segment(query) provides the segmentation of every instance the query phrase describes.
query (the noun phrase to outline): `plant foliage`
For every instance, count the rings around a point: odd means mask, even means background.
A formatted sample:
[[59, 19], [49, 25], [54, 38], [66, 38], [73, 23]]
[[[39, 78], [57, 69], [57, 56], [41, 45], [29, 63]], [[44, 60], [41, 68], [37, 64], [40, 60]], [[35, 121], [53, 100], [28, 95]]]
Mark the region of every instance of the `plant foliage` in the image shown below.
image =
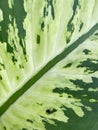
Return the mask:
[[98, 130], [98, 12], [98, 0], [0, 0], [0, 130], [68, 130]]

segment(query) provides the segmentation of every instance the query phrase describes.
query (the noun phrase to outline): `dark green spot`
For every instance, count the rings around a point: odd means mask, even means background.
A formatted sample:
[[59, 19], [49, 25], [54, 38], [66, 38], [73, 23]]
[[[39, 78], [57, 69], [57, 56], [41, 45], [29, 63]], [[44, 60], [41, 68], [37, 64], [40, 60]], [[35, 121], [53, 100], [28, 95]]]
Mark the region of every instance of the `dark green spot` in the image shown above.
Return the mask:
[[55, 108], [50, 108], [46, 110], [47, 115], [48, 114], [51, 114], [57, 111]]
[[73, 32], [74, 30], [74, 24], [72, 22], [70, 25], [69, 23], [68, 30], [68, 31]]
[[23, 128], [21, 129], [23, 130], [27, 130], [29, 129]]
[[48, 12], [46, 8], [47, 7], [44, 7], [43, 14], [44, 17], [48, 16]]
[[70, 41], [70, 37], [66, 37], [66, 43], [69, 43]]
[[55, 93], [59, 93], [61, 95], [67, 91], [67, 88], [58, 88], [58, 87], [54, 89], [53, 92]]
[[69, 33], [69, 34], [66, 38], [66, 43], [69, 43], [71, 39], [71, 37], [74, 31], [74, 25], [73, 22], [72, 24], [70, 20], [67, 26], [67, 30]]
[[80, 25], [79, 31], [81, 31], [81, 30], [83, 26], [83, 21]]
[[47, 7], [48, 9], [50, 5], [51, 7], [51, 14], [53, 21], [55, 18], [55, 14], [53, 4], [53, 0], [47, 0]]
[[79, 7], [79, 0], [74, 0], [73, 9], [74, 14], [77, 8], [78, 5]]
[[14, 64], [18, 61], [17, 60], [13, 55], [12, 57], [12, 61]]
[[40, 42], [40, 35], [37, 35], [37, 44], [41, 43]]
[[62, 68], [71, 67], [72, 63], [68, 63], [67, 65]]
[[19, 76], [16, 76], [16, 79], [19, 80]]
[[97, 36], [98, 36], [98, 32], [94, 34], [96, 35]]
[[72, 96], [70, 95], [68, 95], [68, 98], [72, 98]]
[[67, 25], [67, 32], [69, 32], [69, 36], [67, 36], [66, 41], [68, 44], [70, 42], [71, 38], [72, 35], [74, 31], [74, 27], [73, 20], [75, 16], [77, 8], [79, 5], [79, 0], [74, 0], [73, 9], [73, 13]]
[[91, 54], [91, 51], [87, 49], [84, 49], [83, 52], [84, 53], [87, 55]]
[[4, 130], [8, 130], [7, 129], [4, 125], [4, 128], [3, 126]]
[[41, 24], [41, 30], [44, 31], [44, 26], [45, 28], [44, 20]]
[[26, 45], [24, 40], [22, 39], [20, 39], [20, 45], [22, 48], [24, 56], [25, 54], [26, 56]]
[[38, 105], [42, 106], [44, 104], [40, 103], [35, 103]]
[[52, 0], [50, 0], [51, 11], [51, 15], [54, 21], [55, 17], [54, 9], [53, 5]]
[[25, 67], [21, 64], [19, 64], [19, 68], [22, 69]]
[[33, 121], [29, 119], [25, 120], [28, 122], [33, 123]]
[[61, 94], [59, 94], [59, 97], [63, 97], [63, 95]]
[[83, 68], [81, 67], [85, 68], [84, 72], [93, 73], [97, 71], [98, 71], [98, 60], [97, 59], [93, 59], [87, 58], [87, 60], [81, 61], [77, 67], [78, 68]]
[[13, 47], [9, 44], [7, 42], [7, 52], [12, 53], [13, 53]]
[[0, 76], [0, 80], [2, 80], [3, 79], [1, 75]]
[[0, 63], [1, 68], [0, 69], [1, 71], [3, 67], [4, 70], [5, 69], [5, 65], [2, 63]]

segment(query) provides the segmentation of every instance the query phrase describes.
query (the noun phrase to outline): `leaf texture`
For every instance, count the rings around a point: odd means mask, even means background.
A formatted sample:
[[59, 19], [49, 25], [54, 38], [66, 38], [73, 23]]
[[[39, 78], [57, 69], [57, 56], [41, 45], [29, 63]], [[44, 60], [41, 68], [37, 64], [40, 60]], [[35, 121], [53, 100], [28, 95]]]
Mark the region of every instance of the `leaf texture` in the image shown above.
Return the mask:
[[97, 56], [98, 44], [98, 15], [97, 17], [98, 0], [85, 0], [60, 0], [39, 0], [41, 1], [33, 0], [29, 0], [27, 1], [23, 0], [19, 1], [13, 0], [9, 1], [1, 0], [0, 3], [0, 105], [1, 103], [0, 112], [0, 130], [56, 130], [71, 130], [75, 129], [84, 130], [97, 130], [98, 126], [98, 114], [97, 110], [98, 106], [98, 60]]

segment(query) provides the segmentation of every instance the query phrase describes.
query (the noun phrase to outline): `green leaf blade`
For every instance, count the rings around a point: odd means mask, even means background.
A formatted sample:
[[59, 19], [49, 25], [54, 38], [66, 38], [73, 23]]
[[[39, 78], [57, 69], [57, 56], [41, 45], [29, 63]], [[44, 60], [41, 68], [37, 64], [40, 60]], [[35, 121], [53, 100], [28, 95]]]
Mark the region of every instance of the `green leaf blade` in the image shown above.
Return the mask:
[[[29, 129], [46, 130], [55, 130], [65, 129], [71, 130], [75, 129], [84, 130], [88, 129], [92, 130], [96, 130], [98, 117], [97, 118], [98, 98], [98, 67], [97, 48], [98, 48], [97, 41], [98, 23], [97, 10], [98, 4], [97, 0], [92, 2], [92, 0], [82, 1], [81, 0], [67, 1], [61, 0], [61, 3], [57, 0], [44, 1], [42, 0], [39, 2], [35, 0], [21, 1], [10, 1], [6, 2], [1, 0], [0, 5], [0, 73], [0, 98], [1, 102], [0, 111], [0, 129], [5, 130], [16, 129], [25, 130]], [[92, 117], [93, 121], [90, 120]], [[6, 7], [5, 10], [4, 3]]]

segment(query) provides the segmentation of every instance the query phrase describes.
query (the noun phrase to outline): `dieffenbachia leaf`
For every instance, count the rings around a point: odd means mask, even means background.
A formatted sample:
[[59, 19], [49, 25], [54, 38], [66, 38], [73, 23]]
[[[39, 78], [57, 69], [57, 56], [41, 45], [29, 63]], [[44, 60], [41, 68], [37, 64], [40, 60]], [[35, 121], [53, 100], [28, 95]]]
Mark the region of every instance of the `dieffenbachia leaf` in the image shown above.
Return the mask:
[[0, 0], [0, 130], [68, 130], [77, 130], [75, 129], [84, 130], [97, 130], [98, 126], [98, 67], [98, 57], [97, 59], [98, 51], [98, 14], [97, 16], [98, 8], [98, 0], [39, 0], [7, 0]]

